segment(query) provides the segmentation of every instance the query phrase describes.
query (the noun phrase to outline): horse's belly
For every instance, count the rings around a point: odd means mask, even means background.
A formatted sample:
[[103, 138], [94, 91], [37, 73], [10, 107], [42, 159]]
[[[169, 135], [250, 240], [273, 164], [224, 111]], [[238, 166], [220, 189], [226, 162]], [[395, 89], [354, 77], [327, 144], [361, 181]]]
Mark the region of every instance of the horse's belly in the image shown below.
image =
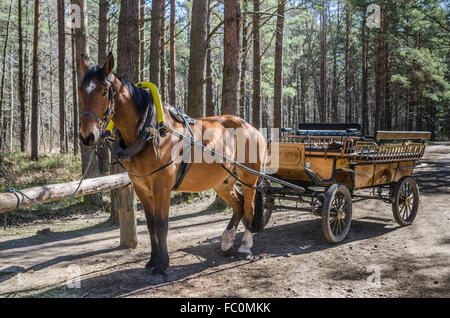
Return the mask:
[[200, 192], [212, 189], [223, 183], [228, 176], [228, 173], [220, 166], [216, 164], [196, 164], [192, 163], [190, 167], [181, 184], [176, 191], [183, 192]]

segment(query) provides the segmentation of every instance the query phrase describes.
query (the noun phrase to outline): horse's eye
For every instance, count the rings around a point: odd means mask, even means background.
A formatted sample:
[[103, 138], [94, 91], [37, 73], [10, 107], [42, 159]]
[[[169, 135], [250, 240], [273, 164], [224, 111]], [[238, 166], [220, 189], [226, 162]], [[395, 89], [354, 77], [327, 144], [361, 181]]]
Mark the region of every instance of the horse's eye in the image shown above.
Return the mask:
[[102, 96], [106, 96], [107, 92], [107, 90], [105, 90]]

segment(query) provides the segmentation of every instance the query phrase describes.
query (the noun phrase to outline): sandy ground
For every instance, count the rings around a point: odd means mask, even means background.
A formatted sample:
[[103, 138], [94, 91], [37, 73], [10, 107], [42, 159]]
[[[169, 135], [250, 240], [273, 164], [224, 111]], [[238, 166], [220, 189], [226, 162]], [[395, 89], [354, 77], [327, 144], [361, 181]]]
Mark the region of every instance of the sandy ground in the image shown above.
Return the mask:
[[133, 250], [119, 248], [119, 229], [106, 224], [107, 214], [76, 215], [53, 223], [40, 223], [0, 230], [0, 297], [271, 297], [450, 297], [450, 143], [430, 145], [420, 166], [413, 172], [421, 191], [419, 215], [412, 226], [401, 228], [393, 221], [391, 205], [375, 200], [354, 203], [352, 226], [348, 237], [342, 244], [334, 245], [327, 244], [321, 234], [319, 219], [305, 212], [283, 211], [275, 213], [265, 231], [255, 236], [254, 257], [248, 260], [237, 253], [244, 227], [240, 226], [233, 252], [225, 255], [220, 251], [220, 237], [231, 215], [229, 210], [219, 211], [210, 206], [215, 196], [204, 196], [190, 204], [182, 203], [171, 208], [168, 242], [171, 263], [167, 282], [149, 275], [144, 266], [148, 259], [150, 249], [147, 229], [141, 212], [138, 219], [139, 247]]

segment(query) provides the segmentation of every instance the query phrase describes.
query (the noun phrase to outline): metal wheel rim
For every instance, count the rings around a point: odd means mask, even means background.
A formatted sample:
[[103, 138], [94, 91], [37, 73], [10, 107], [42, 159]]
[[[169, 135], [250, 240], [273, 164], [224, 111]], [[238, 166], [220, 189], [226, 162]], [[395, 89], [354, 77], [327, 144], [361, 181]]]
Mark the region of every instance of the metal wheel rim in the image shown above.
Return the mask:
[[[338, 236], [346, 232], [346, 228], [350, 221], [351, 214], [349, 213], [348, 209], [351, 203], [351, 201], [346, 202], [345, 196], [342, 192], [337, 192], [332, 201], [330, 205], [330, 209], [329, 216], [330, 214], [329, 223], [331, 232], [334, 236]], [[342, 217], [343, 213], [340, 211], [344, 212], [344, 217]]]

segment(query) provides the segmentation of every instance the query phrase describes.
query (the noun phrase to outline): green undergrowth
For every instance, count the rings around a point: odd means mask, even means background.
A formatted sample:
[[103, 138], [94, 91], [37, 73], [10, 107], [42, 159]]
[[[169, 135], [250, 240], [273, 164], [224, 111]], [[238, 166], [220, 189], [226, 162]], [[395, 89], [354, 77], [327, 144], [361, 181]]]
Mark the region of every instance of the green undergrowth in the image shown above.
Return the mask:
[[4, 192], [8, 188], [13, 187], [17, 189], [22, 189], [49, 184], [60, 183], [81, 179], [81, 160], [79, 156], [74, 156], [70, 154], [63, 155], [55, 153], [49, 154], [40, 154], [38, 161], [31, 160], [30, 155], [25, 153], [18, 152], [4, 155], [3, 162], [3, 170], [0, 176], [0, 192]]

